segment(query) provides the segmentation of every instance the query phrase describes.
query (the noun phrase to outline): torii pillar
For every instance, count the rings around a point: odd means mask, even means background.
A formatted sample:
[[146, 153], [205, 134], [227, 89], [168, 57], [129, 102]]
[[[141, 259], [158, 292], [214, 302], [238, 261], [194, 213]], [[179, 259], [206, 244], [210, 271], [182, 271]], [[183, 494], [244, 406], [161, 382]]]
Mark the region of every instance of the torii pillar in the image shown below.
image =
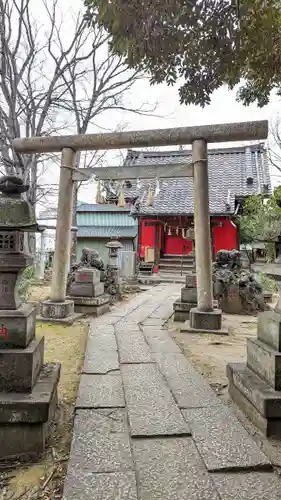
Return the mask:
[[192, 142], [192, 160], [194, 167], [194, 222], [196, 249], [195, 255], [197, 282], [197, 307], [190, 310], [190, 329], [199, 330], [211, 330], [216, 331], [221, 329], [222, 312], [218, 309], [214, 310], [213, 305], [212, 261], [209, 204], [208, 162], [207, 144], [205, 140], [199, 139]]

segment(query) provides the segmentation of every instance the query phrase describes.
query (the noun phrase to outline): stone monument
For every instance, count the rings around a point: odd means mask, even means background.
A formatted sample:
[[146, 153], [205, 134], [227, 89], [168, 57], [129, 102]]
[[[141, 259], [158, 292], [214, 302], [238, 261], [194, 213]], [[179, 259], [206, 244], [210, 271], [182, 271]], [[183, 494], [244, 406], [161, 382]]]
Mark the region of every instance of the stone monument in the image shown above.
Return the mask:
[[174, 321], [183, 322], [189, 319], [189, 313], [192, 308], [196, 307], [197, 303], [197, 283], [196, 274], [193, 273], [186, 275], [186, 282], [185, 286], [181, 290], [181, 297], [175, 301], [173, 305], [174, 313]]
[[18, 282], [21, 272], [33, 262], [28, 249], [26, 233], [38, 231], [34, 212], [27, 201], [21, 200], [21, 194], [29, 189], [19, 178], [10, 176], [0, 178], [0, 251], [0, 385], [0, 460], [13, 458], [22, 459], [34, 459], [43, 452], [50, 422], [54, 416], [57, 404], [57, 386], [60, 374], [60, 363], [43, 365], [44, 359], [44, 337], [35, 339], [36, 315], [36, 307], [22, 303], [18, 291]]
[[104, 283], [100, 281], [100, 270], [93, 268], [83, 267], [74, 272], [74, 281], [70, 284], [69, 291], [70, 298], [74, 301], [75, 312], [85, 314], [90, 314], [95, 316], [99, 316], [109, 311], [109, 296], [104, 293]]
[[229, 393], [233, 400], [244, 412], [255, 425], [268, 437], [276, 437], [281, 438], [281, 256], [279, 256], [274, 264], [265, 265], [262, 270], [266, 274], [272, 279], [276, 280], [279, 293], [279, 300], [274, 310], [270, 310], [259, 313], [258, 318], [257, 335], [257, 339], [247, 338], [247, 363], [232, 363], [227, 366], [227, 373], [229, 381]]

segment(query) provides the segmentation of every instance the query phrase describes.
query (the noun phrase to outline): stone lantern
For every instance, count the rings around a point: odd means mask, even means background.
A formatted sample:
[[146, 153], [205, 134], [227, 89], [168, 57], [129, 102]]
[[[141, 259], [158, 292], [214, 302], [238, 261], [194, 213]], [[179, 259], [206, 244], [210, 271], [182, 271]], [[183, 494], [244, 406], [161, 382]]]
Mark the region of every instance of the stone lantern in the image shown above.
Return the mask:
[[31, 304], [22, 303], [18, 291], [18, 282], [21, 272], [33, 262], [28, 246], [27, 232], [34, 232], [39, 230], [35, 217], [34, 211], [28, 202], [21, 198], [21, 194], [28, 190], [20, 178], [10, 176], [0, 177], [0, 246], [0, 398], [0, 460], [14, 457], [23, 458], [36, 456], [43, 451], [49, 419], [53, 416], [56, 407], [57, 393], [56, 389], [59, 378], [60, 364], [43, 365], [44, 357], [44, 338], [35, 338], [36, 318], [36, 307]]
[[117, 240], [112, 240], [106, 244], [106, 246], [109, 250], [109, 262], [108, 264], [109, 266], [119, 268], [118, 263], [118, 253], [119, 249], [123, 248], [123, 245]]
[[31, 265], [33, 261], [28, 248], [26, 233], [38, 231], [38, 226], [35, 219], [35, 215], [29, 204], [21, 199], [21, 193], [26, 192], [29, 187], [23, 185], [22, 180], [16, 177], [9, 176], [0, 178], [0, 192], [2, 195], [0, 198], [0, 310], [13, 310], [21, 307], [21, 301], [18, 292], [17, 282], [22, 271], [27, 267]]
[[107, 292], [112, 295], [120, 295], [120, 267], [118, 263], [118, 252], [124, 246], [117, 240], [112, 240], [105, 245], [109, 250], [109, 259], [107, 267]]

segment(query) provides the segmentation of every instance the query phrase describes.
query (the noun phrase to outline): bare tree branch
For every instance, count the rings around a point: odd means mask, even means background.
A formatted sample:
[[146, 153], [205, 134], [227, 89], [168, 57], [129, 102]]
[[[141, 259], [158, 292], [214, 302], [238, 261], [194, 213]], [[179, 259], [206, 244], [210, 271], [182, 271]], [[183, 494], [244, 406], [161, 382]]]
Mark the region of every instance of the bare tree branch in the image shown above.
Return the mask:
[[[94, 129], [100, 127], [100, 116], [112, 110], [142, 114], [154, 114], [155, 106], [144, 104], [136, 108], [128, 99], [129, 92], [136, 81], [144, 76], [130, 70], [122, 59], [111, 55], [108, 49], [108, 36], [100, 27], [87, 25], [83, 15], [83, 9], [72, 14], [67, 10], [62, 0], [36, 0], [36, 12], [40, 12], [40, 19], [35, 14], [32, 0], [0, 0], [0, 171], [8, 173], [17, 173], [32, 187], [27, 194], [32, 204], [55, 192], [54, 187], [50, 188], [40, 181], [51, 162], [59, 163], [56, 155], [20, 155], [13, 150], [12, 142], [15, 137], [51, 135], [61, 133], [86, 133], [89, 128]], [[102, 164], [105, 160], [105, 152], [95, 152], [89, 155], [77, 155], [77, 164], [87, 165]], [[67, 14], [70, 24], [66, 34]]]

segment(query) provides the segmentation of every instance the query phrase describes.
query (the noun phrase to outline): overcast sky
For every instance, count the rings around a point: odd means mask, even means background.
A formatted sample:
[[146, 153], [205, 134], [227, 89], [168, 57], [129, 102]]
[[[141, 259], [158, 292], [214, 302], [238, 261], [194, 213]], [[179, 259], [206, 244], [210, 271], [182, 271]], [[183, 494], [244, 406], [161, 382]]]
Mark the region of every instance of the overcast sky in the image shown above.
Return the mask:
[[[99, 124], [110, 130], [115, 130], [120, 124], [127, 130], [133, 130], [159, 128], [166, 128], [178, 126], [188, 126], [204, 124], [236, 122], [240, 121], [268, 119], [271, 124], [276, 120], [279, 110], [281, 109], [280, 100], [273, 94], [269, 105], [261, 109], [254, 105], [245, 107], [236, 101], [234, 91], [229, 91], [225, 88], [222, 88], [214, 94], [210, 105], [203, 109], [195, 106], [185, 106], [179, 104], [178, 92], [176, 87], [167, 87], [166, 85], [150, 86], [146, 81], [135, 84], [130, 94], [126, 96], [126, 101], [136, 107], [140, 106], [143, 102], [158, 103], [157, 109], [155, 114], [159, 116], [142, 116], [130, 114], [122, 112], [107, 112], [101, 119]], [[80, 189], [79, 200], [95, 203], [95, 186], [91, 184]], [[53, 183], [57, 182], [59, 173], [58, 168], [54, 167], [44, 177], [44, 181], [48, 183]], [[116, 152], [110, 152], [110, 163], [120, 164], [120, 155]], [[272, 181], [274, 185], [278, 183], [279, 179], [278, 172], [272, 170]], [[69, 3], [77, 7], [78, 1], [71, 0]], [[65, 27], [68, 32], [69, 28], [66, 22]], [[89, 131], [96, 131], [92, 126]]]

